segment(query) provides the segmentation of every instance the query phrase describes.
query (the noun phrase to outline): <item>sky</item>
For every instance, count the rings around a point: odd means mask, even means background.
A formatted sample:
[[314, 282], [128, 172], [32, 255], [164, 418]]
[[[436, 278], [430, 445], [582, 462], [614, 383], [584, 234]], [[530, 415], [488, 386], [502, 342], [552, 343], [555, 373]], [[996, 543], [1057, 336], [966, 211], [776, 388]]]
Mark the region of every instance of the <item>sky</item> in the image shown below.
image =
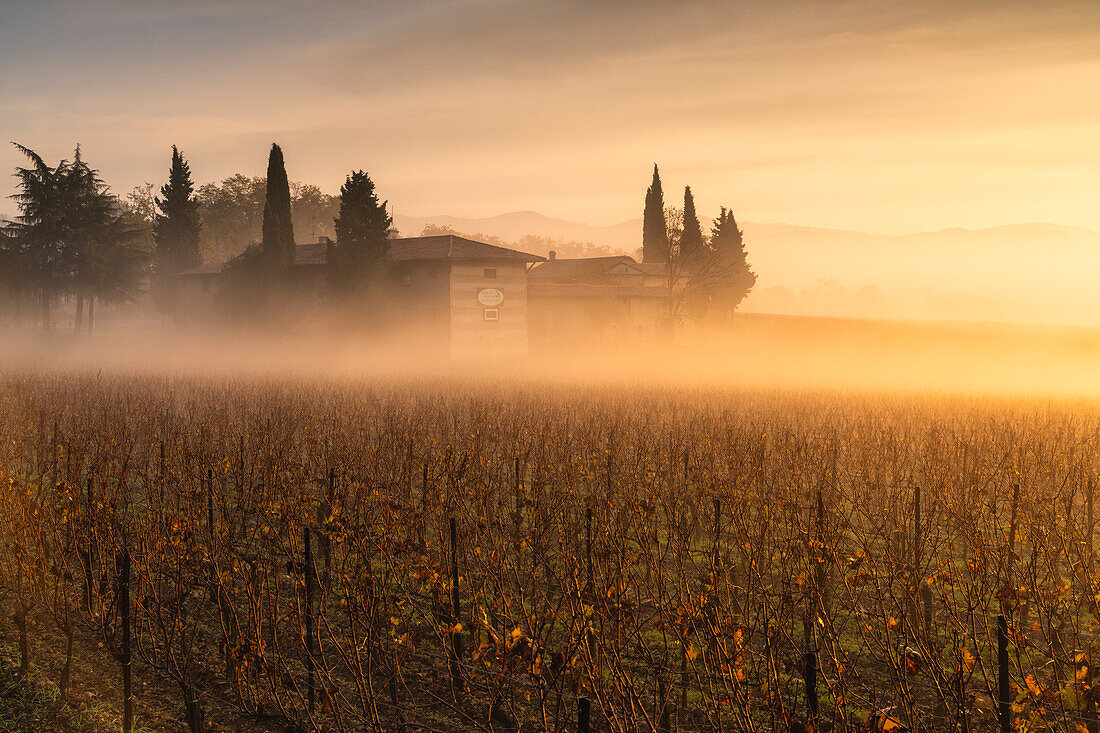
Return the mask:
[[[366, 169], [399, 214], [483, 217], [521, 209], [593, 224], [611, 224], [640, 216], [654, 161], [660, 165], [667, 203], [675, 204], [690, 184], [703, 218], [731, 206], [741, 219], [892, 233], [1042, 221], [1100, 230], [1100, 6], [1097, 0], [1003, 1], [913, 0], [612, 1], [436, 0], [417, 2], [238, 0], [0, 0], [0, 133], [54, 160], [70, 156], [76, 143], [117, 193], [166, 179], [172, 144], [180, 145], [199, 184], [239, 173], [263, 175], [270, 142], [282, 144], [290, 177], [335, 193], [351, 169]], [[14, 213], [12, 176], [0, 176], [0, 212]], [[0, 144], [0, 173], [22, 162], [13, 147]]]

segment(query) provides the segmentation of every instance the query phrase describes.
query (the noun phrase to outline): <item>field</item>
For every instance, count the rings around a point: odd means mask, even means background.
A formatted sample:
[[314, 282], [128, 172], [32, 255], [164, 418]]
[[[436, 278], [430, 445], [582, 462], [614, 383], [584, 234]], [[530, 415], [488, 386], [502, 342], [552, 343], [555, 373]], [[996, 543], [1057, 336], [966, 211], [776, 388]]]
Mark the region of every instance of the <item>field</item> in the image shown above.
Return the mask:
[[36, 679], [62, 701], [90, 689], [107, 705], [102, 718], [115, 727], [136, 707], [135, 730], [519, 730], [989, 730], [997, 727], [1000, 700], [1015, 730], [1098, 730], [1098, 579], [1093, 545], [1095, 472], [1100, 403], [1089, 400], [838, 392], [455, 377], [217, 377], [12, 369], [0, 376], [0, 629], [13, 654], [11, 675]]

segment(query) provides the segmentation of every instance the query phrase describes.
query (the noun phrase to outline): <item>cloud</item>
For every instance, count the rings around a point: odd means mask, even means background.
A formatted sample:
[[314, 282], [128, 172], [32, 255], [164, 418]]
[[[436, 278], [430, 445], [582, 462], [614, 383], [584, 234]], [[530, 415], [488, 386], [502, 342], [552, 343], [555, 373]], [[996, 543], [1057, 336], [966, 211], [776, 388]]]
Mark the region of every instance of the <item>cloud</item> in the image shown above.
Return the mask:
[[[755, 217], [898, 232], [934, 216], [941, 225], [995, 223], [998, 216], [1051, 215], [1069, 223], [1100, 227], [1080, 188], [1095, 164], [1100, 80], [1100, 14], [1094, 2], [971, 2], [871, 0], [726, 3], [715, 0], [653, 1], [436, 0], [432, 2], [82, 2], [71, 0], [18, 7], [0, 30], [0, 65], [21, 70], [0, 77], [0, 114], [16, 139], [64, 152], [79, 140], [119, 189], [162, 176], [168, 145], [184, 145], [201, 180], [262, 170], [264, 149], [273, 138], [282, 141], [301, 178], [334, 190], [350, 167], [368, 167], [391, 199], [407, 212], [485, 215], [524, 207], [604, 223], [632, 217], [650, 160], [660, 160], [673, 189], [692, 182], [702, 208], [733, 204]], [[10, 169], [12, 156], [0, 149], [0, 166]]]

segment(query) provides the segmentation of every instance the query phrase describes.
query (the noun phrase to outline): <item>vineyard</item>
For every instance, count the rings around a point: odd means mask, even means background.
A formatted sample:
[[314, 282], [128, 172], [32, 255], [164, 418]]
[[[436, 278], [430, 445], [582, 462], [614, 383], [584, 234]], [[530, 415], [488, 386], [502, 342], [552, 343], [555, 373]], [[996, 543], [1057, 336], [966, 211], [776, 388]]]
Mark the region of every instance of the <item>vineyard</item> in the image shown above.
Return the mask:
[[80, 649], [102, 648], [100, 673], [117, 681], [121, 726], [136, 729], [134, 702], [155, 679], [173, 689], [176, 720], [189, 731], [519, 731], [1100, 730], [1100, 583], [1093, 538], [1100, 404], [1085, 402], [521, 382], [447, 378], [355, 380], [14, 373], [0, 376], [0, 627], [13, 642], [21, 675], [48, 649], [61, 664], [44, 668], [63, 699], [72, 692]]

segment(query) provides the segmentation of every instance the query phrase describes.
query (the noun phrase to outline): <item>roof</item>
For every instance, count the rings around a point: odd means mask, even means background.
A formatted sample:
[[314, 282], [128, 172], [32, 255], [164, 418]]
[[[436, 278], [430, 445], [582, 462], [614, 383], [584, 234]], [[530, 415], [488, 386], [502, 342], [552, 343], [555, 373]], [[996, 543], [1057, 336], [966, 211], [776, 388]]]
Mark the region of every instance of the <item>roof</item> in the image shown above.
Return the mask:
[[[456, 235], [435, 236], [389, 239], [391, 257], [397, 261], [436, 260], [461, 260], [529, 262], [539, 262], [546, 259], [540, 256], [464, 238]], [[298, 267], [314, 267], [326, 265], [329, 241], [296, 245], [294, 265]], [[226, 263], [207, 263], [177, 274], [181, 276], [214, 275], [222, 272]]]
[[196, 267], [176, 274], [176, 276], [189, 276], [212, 275], [220, 274], [226, 263], [222, 262], [214, 262], [210, 263], [205, 263]]
[[667, 298], [668, 294], [667, 289], [663, 287], [643, 286], [593, 285], [578, 283], [529, 282], [527, 288], [528, 298], [551, 297], [566, 297], [573, 298], [596, 297], [640, 298]]
[[454, 235], [401, 238], [390, 240], [390, 253], [393, 259], [399, 261], [422, 260], [508, 260], [518, 262], [542, 262], [543, 257], [477, 241]]
[[330, 242], [321, 242], [296, 245], [294, 263], [295, 266], [321, 266], [326, 264], [327, 260], [327, 249]]
[[641, 274], [656, 275], [665, 275], [667, 271], [666, 265], [659, 263], [639, 264], [633, 257], [625, 255], [568, 259], [552, 259], [536, 266], [529, 272], [529, 280], [534, 281], [568, 282], [597, 279], [608, 275], [613, 268], [624, 265]]
[[644, 274], [666, 276], [668, 275], [668, 263], [658, 262], [656, 263], [635, 263], [636, 268]]

